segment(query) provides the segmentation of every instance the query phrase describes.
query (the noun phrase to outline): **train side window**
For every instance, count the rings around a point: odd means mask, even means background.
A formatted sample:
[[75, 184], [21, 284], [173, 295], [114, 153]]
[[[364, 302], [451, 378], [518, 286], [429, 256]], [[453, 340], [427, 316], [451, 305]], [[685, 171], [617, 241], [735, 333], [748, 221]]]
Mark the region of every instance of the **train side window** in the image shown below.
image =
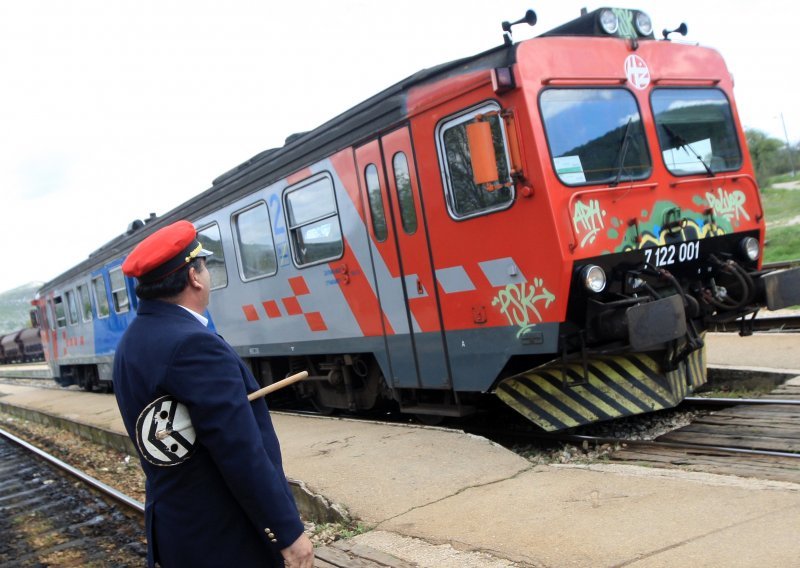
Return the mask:
[[92, 287], [93, 285], [97, 311], [97, 317], [102, 319], [108, 317], [110, 312], [108, 298], [104, 279], [103, 275], [99, 275], [92, 279]]
[[79, 319], [78, 311], [75, 297], [75, 293], [71, 290], [65, 292], [66, 303], [69, 316], [69, 324], [72, 325], [77, 324]]
[[93, 319], [91, 302], [89, 290], [86, 284], [81, 284], [77, 286], [78, 301], [80, 302], [82, 318], [83, 322], [88, 322]]
[[[474, 107], [444, 121], [437, 127], [437, 142], [444, 187], [449, 211], [454, 218], [461, 219], [489, 212], [508, 208], [513, 204], [514, 186], [510, 183], [509, 150], [506, 141], [505, 125], [497, 113], [500, 109], [499, 105], [492, 103]], [[467, 135], [467, 125], [475, 120], [478, 114], [485, 115], [490, 126], [500, 180], [508, 180], [510, 184], [493, 191], [489, 191], [474, 182], [474, 178]]]
[[233, 215], [232, 220], [236, 237], [237, 247], [240, 269], [240, 276], [242, 280], [247, 281], [266, 276], [273, 275], [277, 272], [277, 261], [276, 254], [267, 205], [262, 201], [240, 212]]
[[222, 246], [219, 226], [215, 223], [198, 231], [197, 236], [204, 249], [213, 253], [212, 256], [206, 258], [206, 264], [211, 276], [211, 290], [222, 288], [227, 286], [227, 274], [223, 249]]
[[417, 218], [413, 195], [407, 158], [403, 152], [397, 152], [393, 158], [393, 169], [399, 209], [401, 216], [401, 221], [404, 231], [408, 234], [412, 234], [416, 232], [417, 228]]
[[387, 227], [384, 207], [377, 167], [373, 164], [368, 164], [365, 170], [365, 177], [366, 183], [373, 230], [375, 237], [379, 242], [385, 241], [387, 237]]
[[64, 305], [63, 300], [61, 296], [56, 296], [53, 301], [55, 314], [56, 324], [58, 328], [66, 327], [67, 323], [66, 314]]
[[335, 198], [333, 183], [328, 174], [324, 173], [306, 180], [287, 190], [285, 194], [286, 212], [291, 238], [294, 259], [297, 266], [305, 266], [342, 257], [344, 249], [338, 211]]
[[109, 277], [114, 308], [115, 312], [119, 314], [124, 313], [129, 311], [129, 297], [124, 276], [120, 267], [109, 271]]

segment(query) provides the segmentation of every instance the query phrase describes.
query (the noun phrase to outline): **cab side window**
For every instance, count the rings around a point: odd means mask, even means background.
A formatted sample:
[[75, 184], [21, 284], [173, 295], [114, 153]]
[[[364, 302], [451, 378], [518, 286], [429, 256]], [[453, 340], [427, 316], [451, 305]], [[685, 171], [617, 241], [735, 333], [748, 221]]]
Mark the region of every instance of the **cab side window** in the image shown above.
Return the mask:
[[[437, 145], [448, 206], [451, 216], [460, 219], [510, 207], [513, 201], [514, 187], [510, 180], [510, 163], [504, 123], [498, 114], [500, 107], [494, 103], [489, 103], [468, 110], [444, 120], [437, 128]], [[491, 191], [475, 183], [467, 134], [467, 125], [476, 120], [481, 114], [490, 125], [499, 179], [508, 183], [501, 188]]]

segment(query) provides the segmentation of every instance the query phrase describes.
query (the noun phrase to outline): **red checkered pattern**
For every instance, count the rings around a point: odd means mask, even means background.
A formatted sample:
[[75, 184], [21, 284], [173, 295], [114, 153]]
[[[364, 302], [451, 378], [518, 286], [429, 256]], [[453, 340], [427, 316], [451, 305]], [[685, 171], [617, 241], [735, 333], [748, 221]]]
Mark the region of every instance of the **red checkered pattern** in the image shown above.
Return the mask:
[[[279, 299], [287, 316], [296, 316], [303, 315], [310, 330], [315, 332], [324, 331], [328, 329], [321, 312], [313, 312], [305, 313], [302, 308], [298, 299], [299, 296], [310, 294], [310, 290], [303, 276], [295, 277], [289, 279], [289, 284], [294, 295]], [[274, 319], [282, 317], [281, 311], [277, 301], [270, 299], [262, 302], [261, 305], [267, 318]], [[241, 306], [246, 320], [251, 322], [259, 321], [261, 317], [258, 310], [255, 305], [251, 304]]]

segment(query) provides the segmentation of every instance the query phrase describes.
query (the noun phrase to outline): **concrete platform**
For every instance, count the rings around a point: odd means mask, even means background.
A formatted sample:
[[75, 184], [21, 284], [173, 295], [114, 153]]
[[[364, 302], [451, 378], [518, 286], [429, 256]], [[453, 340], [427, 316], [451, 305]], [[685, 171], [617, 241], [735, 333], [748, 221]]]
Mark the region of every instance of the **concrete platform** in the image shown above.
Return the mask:
[[[272, 416], [281, 441], [287, 474], [374, 529], [352, 540], [423, 567], [439, 568], [564, 567], [782, 567], [800, 564], [800, 485], [697, 473], [619, 465], [567, 466], [537, 466], [482, 438], [438, 428], [276, 414]], [[0, 383], [0, 406], [13, 405], [18, 413], [44, 413], [51, 422], [71, 421], [83, 435], [132, 452], [112, 396], [71, 390], [53, 391]], [[732, 334], [708, 334], [708, 364], [800, 373], [800, 335], [759, 334], [745, 339]]]
[[[537, 466], [482, 438], [444, 429], [276, 414], [272, 415], [281, 440], [287, 476], [303, 481], [313, 491], [342, 506], [374, 530], [356, 537], [354, 541], [424, 567], [474, 567], [531, 566], [561, 567], [792, 566], [800, 559], [800, 485], [628, 466], [598, 465], [589, 467]], [[0, 384], [0, 403], [67, 417], [111, 433], [123, 432], [113, 396], [75, 391], [58, 391]]]

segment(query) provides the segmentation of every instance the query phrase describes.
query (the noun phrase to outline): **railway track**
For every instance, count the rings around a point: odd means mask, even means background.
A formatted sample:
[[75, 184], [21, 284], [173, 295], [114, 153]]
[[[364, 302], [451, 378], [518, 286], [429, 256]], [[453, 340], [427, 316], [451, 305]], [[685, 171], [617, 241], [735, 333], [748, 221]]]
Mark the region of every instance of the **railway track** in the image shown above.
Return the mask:
[[[143, 521], [143, 504], [137, 501], [5, 430], [0, 429], [0, 566], [111, 566], [120, 567], [144, 565], [146, 556]], [[315, 549], [315, 568], [411, 568], [410, 564], [374, 549], [342, 540]]]
[[[645, 446], [632, 446], [615, 454], [614, 459], [622, 461], [636, 461], [655, 466], [676, 466], [686, 469], [749, 476], [781, 481], [800, 482], [800, 380], [792, 379], [761, 398], [753, 400], [732, 400], [729, 406], [696, 419], [689, 425], [659, 437], [654, 441], [665, 445], [657, 451]], [[692, 397], [687, 404], [712, 404], [710, 400]]]
[[[125, 497], [106, 486], [0, 429], [0, 566], [141, 566], [145, 563], [146, 551], [143, 535], [141, 504]], [[75, 484], [76, 475], [81, 483]]]
[[611, 461], [656, 467], [676, 467], [680, 469], [800, 483], [800, 383], [794, 384], [790, 381], [762, 399], [749, 399], [689, 397], [682, 405], [723, 408], [696, 417], [687, 425], [651, 439], [639, 439], [589, 434], [596, 427], [592, 426], [569, 433], [548, 433], [537, 431], [510, 432], [504, 429], [478, 428], [469, 431], [489, 438], [503, 445], [517, 447], [528, 442], [543, 444], [553, 443], [574, 445], [587, 451], [592, 448], [607, 447], [616, 448], [609, 455]]

